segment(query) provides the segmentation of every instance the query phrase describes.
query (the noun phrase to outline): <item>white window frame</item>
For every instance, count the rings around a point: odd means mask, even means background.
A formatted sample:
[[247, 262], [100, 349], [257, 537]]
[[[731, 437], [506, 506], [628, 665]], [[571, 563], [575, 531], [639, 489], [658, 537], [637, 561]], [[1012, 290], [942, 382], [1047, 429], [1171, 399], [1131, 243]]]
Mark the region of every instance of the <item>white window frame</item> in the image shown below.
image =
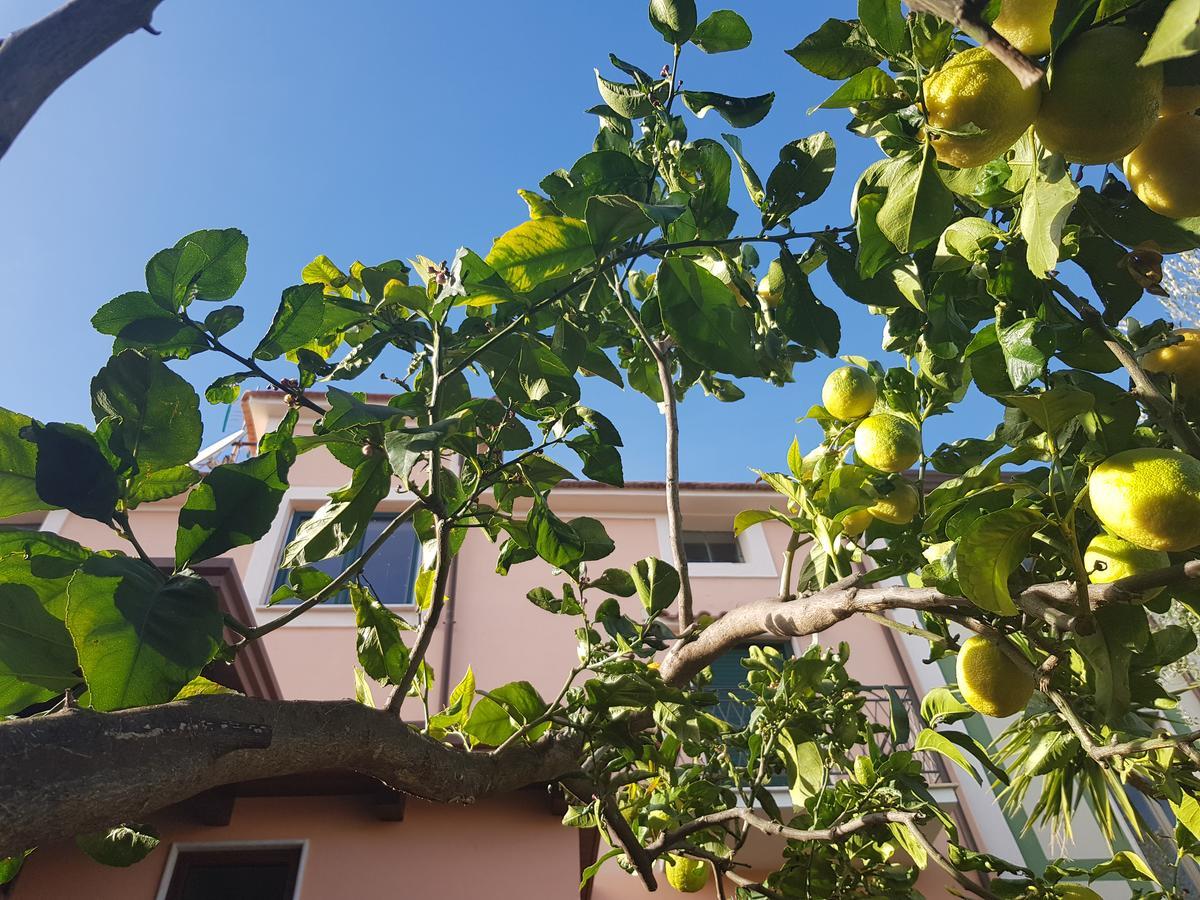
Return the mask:
[[[251, 600], [256, 621], [259, 625], [275, 620], [289, 611], [290, 605], [267, 605], [274, 586], [291, 521], [295, 513], [312, 512], [328, 501], [329, 489], [315, 486], [290, 487], [285, 494], [272, 525], [264, 538], [254, 545], [244, 582], [247, 595]], [[288, 627], [353, 627], [355, 623], [354, 610], [345, 604], [319, 604], [290, 622]], [[378, 513], [398, 513], [416, 497], [410, 493], [396, 492], [389, 495], [377, 508]], [[389, 608], [411, 624], [417, 622], [417, 609], [413, 603], [403, 604], [387, 604]]]
[[[690, 562], [688, 566], [689, 578], [775, 578], [778, 574], [775, 561], [766, 538], [762, 522], [743, 531], [736, 539], [743, 561], [736, 563]], [[658, 514], [655, 518], [659, 538], [660, 558], [667, 560], [672, 558], [671, 544], [667, 516]]]
[[306, 839], [281, 839], [279, 840], [261, 840], [202, 842], [178, 842], [172, 843], [156, 895], [156, 900], [166, 900], [180, 852], [218, 852], [231, 850], [278, 849], [299, 847], [300, 851], [292, 900], [300, 900], [310, 841]]

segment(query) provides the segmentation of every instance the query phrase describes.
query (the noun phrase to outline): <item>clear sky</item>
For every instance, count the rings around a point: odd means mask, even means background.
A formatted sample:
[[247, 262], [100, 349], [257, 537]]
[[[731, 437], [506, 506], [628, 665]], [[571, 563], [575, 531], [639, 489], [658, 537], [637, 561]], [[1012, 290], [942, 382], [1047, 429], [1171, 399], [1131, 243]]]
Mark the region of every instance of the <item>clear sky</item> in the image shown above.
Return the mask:
[[[165, 0], [154, 20], [163, 35], [133, 34], [93, 62], [51, 97], [0, 163], [0, 269], [3, 273], [4, 378], [0, 378], [0, 405], [46, 420], [92, 422], [87, 386], [112, 345], [87, 322], [97, 307], [119, 293], [144, 288], [144, 262], [195, 228], [240, 227], [250, 238], [249, 274], [235, 302], [247, 308], [246, 322], [226, 340], [249, 351], [268, 324], [284, 287], [299, 282], [300, 268], [320, 252], [345, 266], [420, 254], [448, 259], [461, 244], [485, 254], [493, 238], [523, 220], [526, 208], [515, 192], [590, 151], [597, 120], [582, 111], [597, 102], [593, 66], [616, 78], [606, 59], [610, 51], [656, 73], [671, 53], [647, 22], [645, 0], [520, 0], [417, 5], [395, 0]], [[783, 54], [828, 16], [853, 17], [855, 4], [757, 0], [733, 4], [755, 31], [749, 50], [709, 57], [690, 47], [679, 70], [687, 87], [745, 95], [776, 91], [776, 104], [763, 124], [742, 132], [748, 155], [765, 177], [784, 142], [828, 129], [838, 143], [838, 175], [824, 199], [793, 218], [800, 229], [845, 224], [853, 179], [878, 152], [873, 143], [846, 133], [842, 110], [807, 115], [833, 88]], [[747, 399], [721, 405], [693, 391], [681, 406], [685, 480], [747, 480], [750, 466], [778, 470], [794, 433], [807, 450], [820, 438], [815, 424], [794, 422], [816, 401], [825, 375], [840, 363], [823, 358], [797, 369], [798, 383], [781, 388], [746, 383]], [[583, 399], [611, 416], [624, 434], [627, 479], [661, 479], [661, 417], [647, 398], [588, 378]], [[819, 276], [813, 285], [843, 318], [843, 352], [878, 357], [883, 324]], [[1002, 411], [993, 401], [975, 396], [959, 414], [930, 423], [932, 442], [989, 432]], [[50, 0], [6, 0], [0, 7], [0, 36], [33, 21], [58, 5]], [[199, 388], [236, 365], [209, 353], [175, 366]], [[205, 406], [208, 439], [221, 437], [226, 408]], [[716, 115], [689, 125], [693, 138], [729, 130]], [[373, 374], [354, 386], [371, 390], [385, 389]], [[750, 209], [738, 178], [733, 192], [744, 211]], [[718, 7], [701, 0], [701, 16]], [[1148, 318], [1160, 311], [1143, 301]]]

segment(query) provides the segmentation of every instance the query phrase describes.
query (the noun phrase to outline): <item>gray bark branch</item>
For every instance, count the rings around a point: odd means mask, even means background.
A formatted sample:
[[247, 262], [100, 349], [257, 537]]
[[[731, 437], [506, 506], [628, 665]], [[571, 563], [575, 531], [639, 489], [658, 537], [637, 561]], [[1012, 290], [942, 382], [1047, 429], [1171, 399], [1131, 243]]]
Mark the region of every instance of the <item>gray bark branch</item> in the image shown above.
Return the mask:
[[929, 13], [949, 22], [990, 52], [1006, 66], [1024, 87], [1028, 88], [1037, 84], [1044, 75], [1044, 70], [1015, 48], [989, 24], [984, 20], [983, 13], [988, 4], [986, 0], [907, 0], [909, 7], [915, 10]]
[[129, 34], [150, 26], [152, 14], [162, 0], [72, 0], [31, 26], [12, 33], [0, 43], [0, 158], [6, 153], [18, 135], [48, 97], [74, 74], [111, 46]]

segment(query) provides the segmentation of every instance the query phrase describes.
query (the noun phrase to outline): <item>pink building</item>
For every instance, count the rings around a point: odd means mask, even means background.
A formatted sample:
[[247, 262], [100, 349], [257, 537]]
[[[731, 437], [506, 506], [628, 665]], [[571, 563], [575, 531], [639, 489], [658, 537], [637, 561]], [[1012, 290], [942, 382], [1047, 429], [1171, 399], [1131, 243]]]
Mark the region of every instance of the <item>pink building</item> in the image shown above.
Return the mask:
[[[429, 898], [524, 898], [615, 900], [646, 895], [641, 882], [609, 863], [581, 893], [580, 874], [597, 857], [597, 835], [562, 826], [563, 801], [549, 790], [531, 788], [468, 808], [434, 805], [397, 794], [376, 781], [343, 771], [247, 782], [199, 796], [153, 817], [163, 842], [146, 860], [125, 870], [101, 867], [72, 845], [38, 848], [10, 890], [17, 899], [104, 898], [127, 900], [301, 900]], [[433, 699], [442, 702], [470, 664], [481, 689], [524, 678], [552, 697], [576, 658], [573, 620], [543, 612], [524, 598], [530, 588], [553, 582], [549, 568], [539, 561], [522, 564], [504, 578], [495, 573], [496, 547], [475, 529], [458, 557], [448, 592], [452, 598], [427, 658], [436, 671]], [[741, 509], [764, 508], [778, 498], [752, 484], [687, 484], [681, 494], [697, 610], [717, 615], [741, 602], [778, 593], [778, 561], [788, 538], [782, 527], [768, 522], [733, 538], [732, 520]], [[355, 627], [350, 606], [331, 601], [269, 635], [235, 664], [209, 676], [251, 694], [277, 699], [354, 697]], [[204, 567], [227, 609], [246, 621], [267, 622], [288, 608], [264, 605], [276, 586], [282, 549], [299, 522], [346, 480], [346, 470], [322, 449], [301, 456], [291, 471], [291, 486], [268, 536]], [[620, 490], [588, 482], [564, 482], [551, 500], [562, 518], [586, 515], [601, 519], [617, 546], [606, 565], [625, 567], [649, 555], [670, 559], [662, 485], [638, 482]], [[922, 695], [946, 679], [942, 669], [922, 662], [927, 646], [865, 619], [854, 619], [819, 636], [823, 643], [849, 642], [851, 674], [874, 691], [874, 707], [886, 722], [889, 686], [910, 706], [914, 723]], [[925, 760], [937, 799], [955, 817], [966, 843], [1015, 861], [1038, 865], [1039, 836], [1028, 837], [1002, 815], [990, 789], [932, 757]], [[417, 617], [408, 601], [418, 548], [411, 531], [396, 536], [366, 570], [378, 594], [407, 619]], [[244, 428], [195, 464], [203, 467], [249, 447], [276, 424], [286, 409], [279, 394], [254, 392], [242, 400]], [[133, 525], [150, 556], [171, 559], [180, 498], [136, 509]], [[46, 514], [40, 525], [94, 548], [119, 547], [121, 542], [100, 524], [59, 511]], [[780, 847], [764, 839], [749, 844], [740, 859], [771, 867]], [[947, 896], [941, 872], [932, 868], [920, 882], [927, 897]], [[1080, 822], [1076, 854], [1108, 857]], [[741, 673], [735, 655], [715, 668], [718, 684]], [[393, 513], [412, 499], [396, 492], [379, 510]], [[404, 712], [416, 721], [421, 711], [412, 699]], [[1101, 889], [1113, 897], [1128, 896], [1117, 887]]]

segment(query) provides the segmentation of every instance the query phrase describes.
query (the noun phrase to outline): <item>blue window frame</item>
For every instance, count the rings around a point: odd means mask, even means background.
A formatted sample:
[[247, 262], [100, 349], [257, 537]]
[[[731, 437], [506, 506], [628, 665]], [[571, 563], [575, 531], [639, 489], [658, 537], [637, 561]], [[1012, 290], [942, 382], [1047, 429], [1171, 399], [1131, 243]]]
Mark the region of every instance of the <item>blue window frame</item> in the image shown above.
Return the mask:
[[[374, 590], [379, 600], [386, 605], [410, 605], [413, 600], [413, 589], [420, 557], [420, 548], [412, 525], [406, 522], [390, 537], [384, 545], [365, 565], [363, 575]], [[372, 517], [361, 540], [342, 555], [315, 563], [311, 566], [334, 577], [355, 560], [393, 518], [392, 514], [380, 514]], [[292, 541], [301, 525], [315, 514], [311, 510], [293, 513], [286, 544]], [[289, 569], [279, 568], [273, 587], [277, 588], [287, 582]], [[349, 595], [346, 590], [325, 602], [329, 604], [349, 604]]]

